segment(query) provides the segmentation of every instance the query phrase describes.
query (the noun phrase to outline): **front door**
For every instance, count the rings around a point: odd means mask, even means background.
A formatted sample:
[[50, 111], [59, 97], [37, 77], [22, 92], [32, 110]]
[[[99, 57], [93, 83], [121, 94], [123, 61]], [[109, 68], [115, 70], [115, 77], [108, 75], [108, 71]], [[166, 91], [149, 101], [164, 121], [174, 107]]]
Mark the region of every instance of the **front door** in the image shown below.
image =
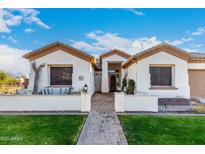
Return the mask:
[[102, 77], [102, 73], [100, 72], [95, 72], [95, 91], [97, 92], [101, 92], [101, 85]]
[[110, 81], [110, 91], [112, 92], [116, 91], [116, 76], [114, 75], [112, 75]]

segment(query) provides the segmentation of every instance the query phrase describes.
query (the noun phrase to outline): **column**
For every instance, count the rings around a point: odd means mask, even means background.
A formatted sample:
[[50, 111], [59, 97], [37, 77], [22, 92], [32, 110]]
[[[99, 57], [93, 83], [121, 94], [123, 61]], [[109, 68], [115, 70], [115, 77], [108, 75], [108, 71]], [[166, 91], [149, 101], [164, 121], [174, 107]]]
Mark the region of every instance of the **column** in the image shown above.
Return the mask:
[[108, 93], [109, 92], [109, 88], [108, 75], [108, 65], [107, 61], [102, 61], [102, 76], [101, 91], [103, 93]]

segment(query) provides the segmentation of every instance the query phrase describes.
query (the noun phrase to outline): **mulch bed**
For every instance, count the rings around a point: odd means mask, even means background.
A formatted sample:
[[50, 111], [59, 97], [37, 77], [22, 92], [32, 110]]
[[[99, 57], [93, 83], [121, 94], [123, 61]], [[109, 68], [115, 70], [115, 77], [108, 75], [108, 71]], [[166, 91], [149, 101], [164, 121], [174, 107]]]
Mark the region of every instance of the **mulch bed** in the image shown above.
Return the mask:
[[189, 106], [191, 104], [191, 100], [190, 99], [180, 98], [159, 98], [158, 100], [158, 104], [161, 105], [171, 105], [175, 106], [178, 105], [182, 105]]

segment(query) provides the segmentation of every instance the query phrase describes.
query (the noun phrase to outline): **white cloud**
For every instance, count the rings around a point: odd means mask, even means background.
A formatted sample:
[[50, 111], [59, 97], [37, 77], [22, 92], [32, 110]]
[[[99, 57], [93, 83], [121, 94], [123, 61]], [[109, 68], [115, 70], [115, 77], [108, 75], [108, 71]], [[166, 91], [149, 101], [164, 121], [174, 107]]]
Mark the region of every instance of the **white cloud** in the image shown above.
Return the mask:
[[184, 44], [185, 42], [189, 42], [193, 40], [193, 38], [191, 37], [186, 37], [188, 38], [177, 39], [173, 41], [164, 41], [171, 44], [175, 46]]
[[38, 40], [34, 40], [33, 42], [34, 44], [38, 44], [40, 42]]
[[6, 71], [16, 75], [27, 75], [28, 77], [29, 67], [29, 62], [21, 56], [27, 52], [29, 51], [27, 50], [23, 50], [10, 47], [7, 45], [0, 45], [0, 70]]
[[4, 10], [0, 9], [0, 32], [9, 32], [10, 31], [6, 24], [4, 19], [3, 16], [3, 11]]
[[155, 36], [151, 37], [147, 37], [135, 39], [130, 39], [124, 38], [120, 36], [117, 34], [109, 33], [105, 33], [101, 31], [93, 31], [95, 32], [86, 33], [86, 38], [91, 39], [93, 43], [89, 43], [84, 41], [78, 41], [68, 40], [70, 41], [72, 46], [79, 49], [90, 52], [92, 54], [96, 56], [97, 55], [103, 52], [108, 51], [114, 49], [119, 49], [124, 51], [130, 54], [136, 54], [136, 53], [146, 49], [155, 45], [159, 44], [160, 42]]
[[193, 44], [194, 49], [195, 48], [199, 48], [203, 46], [203, 44]]
[[50, 29], [50, 26], [49, 26], [42, 21], [42, 20], [37, 17], [40, 13], [39, 11], [32, 9], [13, 9], [13, 11], [15, 11], [19, 12], [23, 15], [24, 19], [23, 20], [27, 23], [35, 23], [35, 24], [40, 26], [41, 27], [45, 28], [46, 29]]
[[10, 27], [13, 26], [17, 26], [21, 24], [23, 22], [29, 24], [33, 24], [33, 23], [45, 29], [50, 29], [50, 26], [44, 23], [38, 16], [40, 13], [40, 12], [34, 9], [0, 9], [0, 32], [10, 32]]
[[184, 48], [185, 51], [190, 52], [194, 52], [192, 53], [197, 52], [198, 52], [198, 49], [194, 48], [192, 49], [188, 48]]
[[161, 43], [161, 41], [157, 40], [157, 37], [155, 36], [151, 37], [147, 37], [136, 39], [132, 42], [131, 47], [132, 47], [131, 50], [133, 54], [136, 54], [136, 52], [141, 52], [139, 51], [145, 50], [156, 45]]
[[119, 36], [118, 34], [107, 33], [103, 33], [89, 32], [91, 33], [87, 33], [86, 36], [87, 38], [95, 40], [97, 42], [92, 43], [92, 45], [98, 47], [98, 48], [101, 47], [103, 49], [104, 48], [109, 50], [115, 48], [121, 48], [126, 46], [126, 47], [130, 44], [130, 40], [127, 39]]
[[2, 35], [1, 38], [9, 41], [15, 44], [16, 43], [18, 42], [15, 38], [10, 35]]
[[13, 43], [17, 43], [17, 40], [11, 36], [9, 36], [8, 39], [10, 41]]
[[199, 27], [196, 31], [192, 32], [192, 35], [195, 36], [199, 36], [205, 34], [205, 28], [203, 27]]
[[135, 9], [129, 8], [130, 9], [125, 9], [128, 11], [133, 13], [138, 16], [142, 16], [146, 15], [142, 12]]
[[101, 51], [105, 50], [105, 48], [96, 46], [93, 45], [83, 41], [77, 41], [79, 42], [75, 42], [71, 45], [74, 47], [82, 50], [89, 51], [90, 52]]
[[24, 19], [24, 21], [28, 23], [34, 23], [40, 26], [41, 27], [42, 27], [48, 30], [49, 28], [50, 30], [50, 26], [47, 25], [38, 18], [35, 16], [31, 16]]
[[12, 12], [6, 9], [4, 9], [3, 12], [3, 17], [5, 21], [6, 25], [11, 26], [15, 26], [19, 25], [22, 21], [22, 17], [23, 18], [21, 15], [13, 15]]
[[23, 30], [25, 31], [23, 32], [30, 33], [34, 32], [34, 30], [30, 28], [27, 28]]

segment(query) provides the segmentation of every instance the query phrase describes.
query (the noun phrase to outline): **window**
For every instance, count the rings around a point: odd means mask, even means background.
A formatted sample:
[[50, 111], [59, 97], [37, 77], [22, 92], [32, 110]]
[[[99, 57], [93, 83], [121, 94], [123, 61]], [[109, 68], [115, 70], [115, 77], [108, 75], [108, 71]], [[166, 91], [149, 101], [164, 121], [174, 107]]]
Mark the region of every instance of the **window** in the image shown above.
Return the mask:
[[72, 71], [73, 73], [72, 67], [50, 67], [50, 84], [53, 85], [72, 85]]
[[152, 66], [151, 65], [150, 70], [151, 86], [172, 86], [172, 67], [158, 67]]

